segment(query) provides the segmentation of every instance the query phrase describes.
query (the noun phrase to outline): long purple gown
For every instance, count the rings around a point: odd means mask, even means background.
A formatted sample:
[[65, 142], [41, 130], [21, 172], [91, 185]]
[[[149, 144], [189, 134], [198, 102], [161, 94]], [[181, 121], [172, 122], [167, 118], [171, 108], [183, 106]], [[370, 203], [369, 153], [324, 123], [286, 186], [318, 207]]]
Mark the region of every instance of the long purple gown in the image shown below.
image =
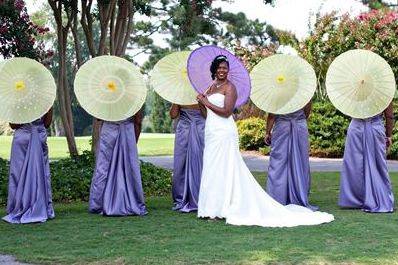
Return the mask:
[[11, 150], [7, 210], [7, 215], [2, 219], [10, 223], [27, 223], [42, 222], [55, 217], [52, 201], [51, 180], [48, 155], [47, 138], [47, 133], [42, 120], [38, 119], [15, 130]]
[[308, 199], [310, 188], [309, 146], [307, 123], [304, 111], [300, 110], [293, 113], [284, 115], [276, 115], [274, 127], [272, 133], [271, 145], [270, 162], [268, 171], [267, 188], [267, 193], [280, 203], [284, 205], [294, 204], [306, 207], [316, 211], [317, 207], [310, 205]]
[[104, 215], [115, 216], [138, 215], [145, 215], [147, 212], [144, 200], [139, 161], [135, 136], [134, 125], [131, 119], [119, 122], [110, 122], [104, 121], [101, 129], [99, 143], [97, 150], [97, 155], [96, 166], [91, 185], [89, 203], [89, 211], [93, 213], [101, 213]]
[[343, 166], [341, 174], [339, 205], [346, 208], [359, 208], [369, 212], [392, 212], [394, 208], [394, 198], [391, 184], [388, 172], [386, 157], [386, 143], [385, 128], [383, 122], [382, 116], [380, 115], [371, 118], [362, 120], [353, 118], [348, 129], [343, 161]]
[[179, 119], [176, 130], [174, 153], [174, 161], [173, 180], [172, 193], [174, 205], [173, 209], [183, 212], [197, 211], [197, 204], [199, 196], [199, 192], [202, 169], [204, 142], [204, 134], [205, 120], [202, 116], [200, 110], [190, 109], [181, 109]]

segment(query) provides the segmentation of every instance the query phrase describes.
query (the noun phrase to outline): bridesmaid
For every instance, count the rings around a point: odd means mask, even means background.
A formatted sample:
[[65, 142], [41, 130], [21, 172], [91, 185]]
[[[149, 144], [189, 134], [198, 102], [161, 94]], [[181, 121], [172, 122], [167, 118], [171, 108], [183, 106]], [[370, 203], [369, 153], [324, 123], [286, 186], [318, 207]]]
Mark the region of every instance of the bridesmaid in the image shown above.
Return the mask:
[[118, 122], [113, 122], [103, 121], [97, 150], [96, 165], [91, 185], [89, 203], [89, 211], [92, 213], [100, 213], [104, 215], [111, 216], [142, 215], [147, 214], [141, 180], [140, 166], [138, 158], [137, 144], [140, 133], [142, 117], [141, 110], [134, 117], [129, 119]]
[[311, 108], [311, 101], [302, 109], [292, 113], [284, 115], [279, 115], [269, 114], [267, 120], [265, 143], [271, 145], [270, 162], [268, 171], [267, 186], [267, 193], [280, 203], [284, 205], [294, 204], [306, 207], [313, 210], [317, 210], [317, 207], [310, 205], [308, 199], [310, 188], [311, 179], [310, 175], [309, 158], [309, 145], [307, 124], [307, 120], [310, 114]]
[[391, 103], [383, 113], [386, 120], [386, 126], [383, 125], [383, 121], [382, 114], [366, 119], [357, 119], [353, 118], [348, 129], [343, 160], [343, 166], [341, 174], [340, 189], [339, 206], [346, 208], [359, 208], [367, 212], [377, 213], [380, 212], [393, 212], [394, 208], [394, 197], [387, 167], [386, 152], [392, 143], [392, 134], [394, 123], [393, 107]]
[[7, 210], [7, 215], [3, 218], [6, 222], [13, 223], [25, 223], [44, 222], [55, 217], [52, 201], [51, 180], [48, 153], [46, 128], [50, 126], [52, 119], [52, 109], [50, 109], [43, 117], [30, 123], [24, 124], [10, 124], [11, 128], [15, 130], [11, 150]]
[[178, 118], [178, 121], [176, 129], [174, 151], [174, 165], [172, 186], [173, 210], [177, 210], [183, 212], [187, 212], [196, 211], [199, 194], [200, 183], [202, 170], [204, 139], [205, 114], [201, 110], [198, 105], [182, 106], [173, 104], [170, 110], [170, 115], [172, 119]]

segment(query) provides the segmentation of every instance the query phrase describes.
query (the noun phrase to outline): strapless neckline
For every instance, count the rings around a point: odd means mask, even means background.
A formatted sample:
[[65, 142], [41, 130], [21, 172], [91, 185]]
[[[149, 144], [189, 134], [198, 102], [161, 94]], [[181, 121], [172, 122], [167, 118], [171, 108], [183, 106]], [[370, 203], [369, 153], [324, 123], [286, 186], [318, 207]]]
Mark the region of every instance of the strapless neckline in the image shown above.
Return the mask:
[[218, 95], [217, 94], [225, 97], [225, 95], [217, 92], [218, 93], [214, 93], [206, 96], [209, 97], [210, 97], [214, 95]]

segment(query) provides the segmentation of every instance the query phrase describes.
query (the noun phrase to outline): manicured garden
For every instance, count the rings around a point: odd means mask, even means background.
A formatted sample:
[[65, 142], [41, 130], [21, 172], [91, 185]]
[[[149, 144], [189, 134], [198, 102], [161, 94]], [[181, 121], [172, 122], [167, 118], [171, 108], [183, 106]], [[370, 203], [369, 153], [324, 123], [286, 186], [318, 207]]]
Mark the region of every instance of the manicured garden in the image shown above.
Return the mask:
[[[335, 215], [336, 221], [325, 225], [305, 227], [283, 228], [240, 227], [225, 225], [224, 221], [212, 221], [197, 219], [195, 214], [182, 214], [171, 211], [171, 195], [147, 197], [149, 213], [146, 217], [105, 217], [89, 214], [86, 202], [56, 203], [56, 218], [43, 224], [11, 225], [4, 222], [0, 222], [0, 246], [1, 252], [14, 255], [21, 261], [44, 264], [206, 264], [262, 264], [266, 263], [277, 264], [395, 264], [398, 253], [398, 214], [367, 214], [360, 211], [338, 209], [336, 204], [338, 193], [338, 183], [339, 175], [335, 173], [315, 173], [313, 177], [311, 201], [322, 209]], [[262, 173], [256, 173], [257, 180], [264, 186], [266, 176]], [[392, 173], [392, 182], [398, 181], [398, 174]], [[4, 216], [4, 207], [0, 213]]]

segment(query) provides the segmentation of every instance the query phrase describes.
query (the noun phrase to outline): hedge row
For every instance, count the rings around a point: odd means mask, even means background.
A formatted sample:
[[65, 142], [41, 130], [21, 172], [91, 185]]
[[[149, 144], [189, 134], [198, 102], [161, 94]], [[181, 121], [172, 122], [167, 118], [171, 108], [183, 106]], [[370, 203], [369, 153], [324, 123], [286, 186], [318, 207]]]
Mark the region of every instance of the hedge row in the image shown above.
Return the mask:
[[[330, 102], [314, 102], [312, 112], [308, 124], [310, 144], [310, 156], [333, 158], [342, 157], [344, 152], [345, 139], [348, 126], [350, 122], [350, 118], [337, 111]], [[265, 128], [266, 124], [265, 119], [259, 118], [250, 118], [248, 119], [237, 121], [240, 141], [240, 148], [243, 150], [258, 150], [265, 154], [269, 154], [269, 148], [265, 146], [264, 142]], [[389, 157], [395, 159], [398, 157], [398, 126], [396, 125], [394, 129], [393, 140], [393, 144], [390, 150]], [[398, 106], [393, 108], [397, 110]]]
[[[91, 180], [95, 164], [94, 156], [89, 152], [85, 152], [76, 159], [64, 159], [50, 163], [53, 198], [53, 201], [58, 202], [88, 201]], [[146, 196], [162, 196], [169, 195], [171, 190], [171, 172], [167, 170], [157, 167], [149, 163], [141, 162], [141, 169], [143, 188]], [[7, 199], [8, 171], [8, 161], [0, 158], [0, 204], [5, 204]]]

